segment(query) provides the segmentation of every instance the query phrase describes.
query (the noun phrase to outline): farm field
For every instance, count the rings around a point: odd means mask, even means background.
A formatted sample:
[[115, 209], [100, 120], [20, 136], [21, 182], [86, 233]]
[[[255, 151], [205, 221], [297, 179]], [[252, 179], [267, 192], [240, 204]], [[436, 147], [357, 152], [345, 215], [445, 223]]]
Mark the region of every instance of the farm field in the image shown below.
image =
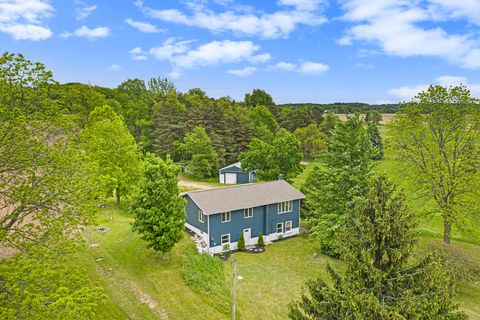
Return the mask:
[[[98, 319], [226, 319], [230, 317], [209, 294], [192, 289], [184, 283], [181, 273], [183, 258], [194, 250], [193, 244], [186, 233], [184, 239], [177, 244], [165, 260], [151, 249], [146, 249], [145, 243], [130, 230], [130, 224], [133, 220], [123, 207], [118, 207], [111, 202], [107, 207], [98, 211], [98, 226], [89, 229], [84, 233], [89, 244], [72, 259], [73, 263], [83, 268], [93, 282], [105, 288], [108, 296], [108, 302], [99, 306], [96, 315]], [[327, 262], [338, 269], [342, 267], [341, 262], [318, 253], [318, 246], [313, 238], [307, 235], [294, 238], [269, 245], [265, 253], [257, 255], [237, 253], [224, 262], [226, 286], [231, 287], [232, 258], [237, 259], [237, 270], [242, 279], [237, 282], [237, 305], [238, 319], [285, 319], [289, 302], [299, 297], [300, 289], [305, 281], [320, 274], [324, 275]], [[459, 284], [456, 300], [472, 319], [480, 319], [480, 283]], [[475, 245], [456, 241], [452, 244], [480, 268], [480, 249]], [[441, 239], [429, 237], [421, 237], [420, 249], [440, 245]], [[108, 233], [100, 233], [95, 230], [99, 225], [111, 228]]]

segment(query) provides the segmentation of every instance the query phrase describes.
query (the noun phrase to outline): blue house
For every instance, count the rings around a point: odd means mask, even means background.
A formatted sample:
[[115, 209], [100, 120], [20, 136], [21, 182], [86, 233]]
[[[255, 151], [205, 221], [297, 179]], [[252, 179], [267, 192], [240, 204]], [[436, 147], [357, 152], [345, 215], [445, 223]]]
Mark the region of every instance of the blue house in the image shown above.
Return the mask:
[[253, 173], [247, 172], [243, 172], [241, 168], [241, 162], [237, 162], [223, 168], [219, 169], [219, 182], [225, 184], [240, 184], [251, 183], [255, 181], [255, 177]]
[[282, 237], [289, 237], [299, 233], [300, 221], [300, 202], [304, 195], [284, 180], [278, 180], [269, 182], [239, 185], [230, 187], [186, 192], [182, 194], [187, 200], [186, 210], [187, 214], [185, 226], [200, 237], [204, 249], [211, 254], [216, 254], [222, 252], [225, 245], [229, 245], [230, 249], [236, 249], [239, 236], [243, 234], [247, 246], [257, 244], [259, 232], [263, 235], [266, 243]]

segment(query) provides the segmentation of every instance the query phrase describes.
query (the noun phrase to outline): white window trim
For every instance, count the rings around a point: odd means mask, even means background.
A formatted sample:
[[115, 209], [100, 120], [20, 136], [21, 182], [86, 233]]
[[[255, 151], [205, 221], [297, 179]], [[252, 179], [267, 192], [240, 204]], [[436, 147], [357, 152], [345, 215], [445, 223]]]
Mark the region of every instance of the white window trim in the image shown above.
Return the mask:
[[199, 210], [198, 213], [198, 221], [202, 223], [204, 223], [205, 219], [205, 215], [204, 215], [203, 211]]
[[[230, 234], [222, 234], [221, 237], [221, 244], [222, 246], [228, 244], [230, 244], [230, 238], [231, 240]], [[224, 243], [223, 241], [223, 237], [225, 236], [228, 236], [228, 242]]]
[[[231, 220], [231, 211], [225, 211], [227, 212], [223, 212], [219, 215], [221, 215], [221, 223], [223, 223], [230, 222]], [[223, 214], [225, 214], [228, 213], [228, 218], [230, 219], [226, 220], [223, 220]]]
[[[277, 223], [276, 226], [276, 234], [283, 234], [284, 232], [284, 224], [282, 221], [281, 223]], [[282, 232], [278, 232], [278, 226], [281, 225], [282, 227]]]
[[[284, 233], [288, 233], [292, 232], [292, 228], [293, 230], [292, 226], [293, 226], [292, 220], [288, 220], [290, 221], [285, 221], [284, 226]], [[290, 230], [287, 231], [287, 223], [291, 224], [290, 225]]]
[[[293, 211], [293, 201], [286, 201], [282, 202], [279, 202], [277, 205], [277, 210], [278, 214], [288, 213]], [[283, 209], [282, 211], [282, 207], [284, 207]], [[287, 208], [288, 206], [288, 210]]]
[[[245, 219], [252, 218], [253, 216], [253, 208], [247, 208], [245, 209], [244, 210], [244, 217]], [[248, 215], [248, 213], [251, 213], [251, 215]]]

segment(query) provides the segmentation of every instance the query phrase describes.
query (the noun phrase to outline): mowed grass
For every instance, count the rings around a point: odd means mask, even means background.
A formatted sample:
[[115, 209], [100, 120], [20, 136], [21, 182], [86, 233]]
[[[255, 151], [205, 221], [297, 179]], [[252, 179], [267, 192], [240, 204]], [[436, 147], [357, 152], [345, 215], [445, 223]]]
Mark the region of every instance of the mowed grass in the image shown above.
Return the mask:
[[[182, 264], [184, 258], [195, 250], [192, 242], [187, 234], [164, 259], [162, 255], [146, 248], [146, 244], [131, 229], [130, 225], [133, 220], [124, 208], [109, 203], [106, 209], [98, 209], [98, 225], [89, 229], [84, 233], [89, 245], [72, 258], [72, 263], [82, 266], [92, 281], [106, 290], [109, 300], [97, 309], [96, 319], [227, 319], [231, 317], [225, 313], [225, 306], [213, 299], [214, 295], [189, 287], [182, 278]], [[337, 266], [337, 261], [319, 253], [317, 242], [309, 236], [300, 236], [295, 238], [269, 245], [266, 253], [257, 255], [239, 253], [232, 255], [228, 261], [222, 261], [226, 272], [225, 280], [227, 287], [231, 289], [232, 279], [232, 264], [233, 258], [237, 259], [237, 271], [244, 278], [238, 281], [237, 313], [238, 319], [286, 319], [288, 303], [299, 296], [299, 292], [305, 281], [325, 272], [325, 265], [328, 261]], [[109, 232], [100, 233], [96, 230], [100, 226], [111, 228]]]
[[[105, 289], [109, 298], [108, 302], [98, 307], [95, 319], [229, 319], [230, 315], [225, 312], [225, 305], [212, 294], [187, 285], [182, 276], [183, 258], [195, 251], [193, 244], [187, 234], [164, 259], [162, 255], [146, 248], [146, 244], [129, 228], [133, 218], [122, 208], [110, 203], [107, 208], [98, 210], [98, 225], [86, 231], [85, 235], [89, 245], [73, 257], [71, 262], [82, 267], [92, 281]], [[326, 276], [326, 266], [329, 262], [336, 270], [344, 269], [342, 262], [319, 253], [317, 241], [308, 235], [303, 235], [269, 245], [265, 253], [256, 255], [241, 253], [234, 253], [227, 262], [221, 261], [225, 269], [225, 286], [230, 289], [232, 284], [233, 259], [237, 259], [237, 274], [242, 277], [237, 283], [237, 319], [286, 319], [290, 302], [300, 296], [301, 289], [306, 281], [319, 275]], [[456, 300], [472, 319], [480, 319], [480, 283], [463, 283], [458, 286]], [[465, 252], [480, 269], [480, 248], [475, 245], [456, 241], [451, 245]], [[419, 246], [424, 250], [441, 245], [441, 240], [423, 236]], [[96, 232], [98, 226], [107, 226], [111, 230], [106, 233]], [[223, 301], [231, 299], [228, 295]]]

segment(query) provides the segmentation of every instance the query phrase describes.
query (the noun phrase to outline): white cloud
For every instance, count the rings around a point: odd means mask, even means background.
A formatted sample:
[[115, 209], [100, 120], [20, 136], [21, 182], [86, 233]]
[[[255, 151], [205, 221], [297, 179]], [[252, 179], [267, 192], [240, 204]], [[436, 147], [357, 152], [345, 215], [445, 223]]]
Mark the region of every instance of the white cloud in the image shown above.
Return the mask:
[[188, 44], [192, 41], [178, 41], [174, 38], [168, 38], [162, 45], [158, 47], [151, 48], [149, 52], [151, 54], [158, 60], [167, 60], [171, 59], [173, 55], [184, 53], [188, 50]]
[[53, 34], [49, 27], [45, 25], [45, 21], [53, 14], [53, 8], [46, 0], [4, 0], [0, 2], [0, 31], [8, 34], [16, 40], [31, 40], [35, 41], [47, 39]]
[[229, 70], [227, 71], [230, 75], [231, 74], [241, 77], [244, 77], [252, 75], [256, 72], [257, 68], [255, 67], [244, 67], [246, 68], [238, 69]]
[[308, 61], [302, 62], [298, 64], [286, 62], [282, 61], [268, 67], [267, 68], [268, 71], [283, 71], [296, 72], [300, 74], [307, 75], [319, 75], [328, 71], [329, 70], [329, 66], [325, 64], [321, 63]]
[[271, 55], [268, 53], [262, 53], [264, 54], [259, 54], [254, 56], [249, 59], [250, 62], [255, 63], [264, 63], [270, 60], [271, 59]]
[[77, 0], [75, 1], [76, 9], [75, 7], [76, 16], [76, 20], [82, 20], [86, 18], [92, 14], [97, 8], [97, 5], [89, 5], [82, 1]]
[[122, 67], [116, 64], [113, 64], [111, 65], [104, 70], [111, 72], [119, 71], [121, 68]]
[[318, 75], [323, 73], [329, 70], [329, 66], [325, 64], [307, 61], [300, 64], [299, 69], [299, 73], [311, 75]]
[[141, 47], [136, 47], [128, 52], [129, 55], [132, 60], [147, 60], [148, 57], [147, 56], [148, 53], [142, 50]]
[[108, 37], [111, 33], [110, 29], [108, 27], [104, 27], [90, 28], [85, 25], [77, 29], [72, 33], [67, 32], [60, 34], [64, 38], [68, 38], [73, 36], [86, 38], [90, 40], [94, 40], [98, 38], [103, 38]]
[[[445, 87], [456, 86], [462, 84], [469, 88], [473, 96], [480, 97], [480, 83], [470, 83], [468, 78], [461, 76], [454, 76], [447, 75], [443, 76], [440, 76], [434, 79], [433, 84], [440, 85]], [[387, 94], [394, 96], [402, 100], [410, 100], [419, 93], [428, 89], [429, 85], [427, 84], [421, 84], [411, 87], [407, 86], [403, 86], [398, 88], [394, 88], [387, 91]]]
[[168, 76], [172, 78], [173, 79], [178, 79], [181, 75], [182, 73], [178, 71], [173, 70], [173, 72], [172, 70], [169, 74], [168, 72]]
[[430, 8], [433, 12], [441, 17], [443, 16], [446, 19], [460, 19], [464, 18], [480, 26], [480, 1], [476, 0], [429, 0], [431, 6]]
[[134, 28], [135, 28], [140, 31], [146, 33], [157, 33], [163, 31], [154, 25], [149, 23], [137, 21], [130, 19], [126, 19], [125, 22]]
[[189, 7], [193, 11], [192, 15], [188, 15], [177, 9], [156, 9], [144, 6], [142, 1], [136, 1], [135, 4], [146, 14], [151, 17], [159, 19], [163, 21], [181, 24], [193, 27], [203, 28], [215, 33], [230, 31], [238, 35], [257, 36], [265, 38], [285, 38], [300, 25], [316, 26], [326, 22], [326, 18], [309, 9], [314, 8], [317, 9], [319, 1], [303, 1], [283, 0], [278, 3], [296, 7], [296, 9], [290, 10], [279, 10], [272, 13], [261, 13], [257, 14], [249, 12], [245, 12], [232, 8], [227, 11], [218, 13], [208, 9], [203, 5], [195, 5]]
[[[354, 41], [365, 41], [378, 44], [386, 54], [403, 57], [418, 56], [427, 56], [443, 58], [452, 63], [468, 68], [480, 68], [480, 42], [469, 34], [450, 34], [439, 26], [431, 27], [423, 27], [421, 23], [439, 23], [443, 20], [461, 16], [457, 8], [467, 10], [468, 6], [454, 4], [462, 1], [434, 0], [428, 0], [426, 6], [420, 6], [420, 1], [406, 0], [347, 0], [343, 5], [345, 12], [344, 19], [355, 24], [338, 43], [345, 45], [350, 44]], [[472, 4], [472, 8], [477, 10], [474, 2], [466, 1]]]
[[276, 70], [287, 71], [293, 71], [296, 69], [297, 65], [292, 63], [284, 62], [279, 62], [274, 65], [269, 66], [267, 69], [270, 71]]

